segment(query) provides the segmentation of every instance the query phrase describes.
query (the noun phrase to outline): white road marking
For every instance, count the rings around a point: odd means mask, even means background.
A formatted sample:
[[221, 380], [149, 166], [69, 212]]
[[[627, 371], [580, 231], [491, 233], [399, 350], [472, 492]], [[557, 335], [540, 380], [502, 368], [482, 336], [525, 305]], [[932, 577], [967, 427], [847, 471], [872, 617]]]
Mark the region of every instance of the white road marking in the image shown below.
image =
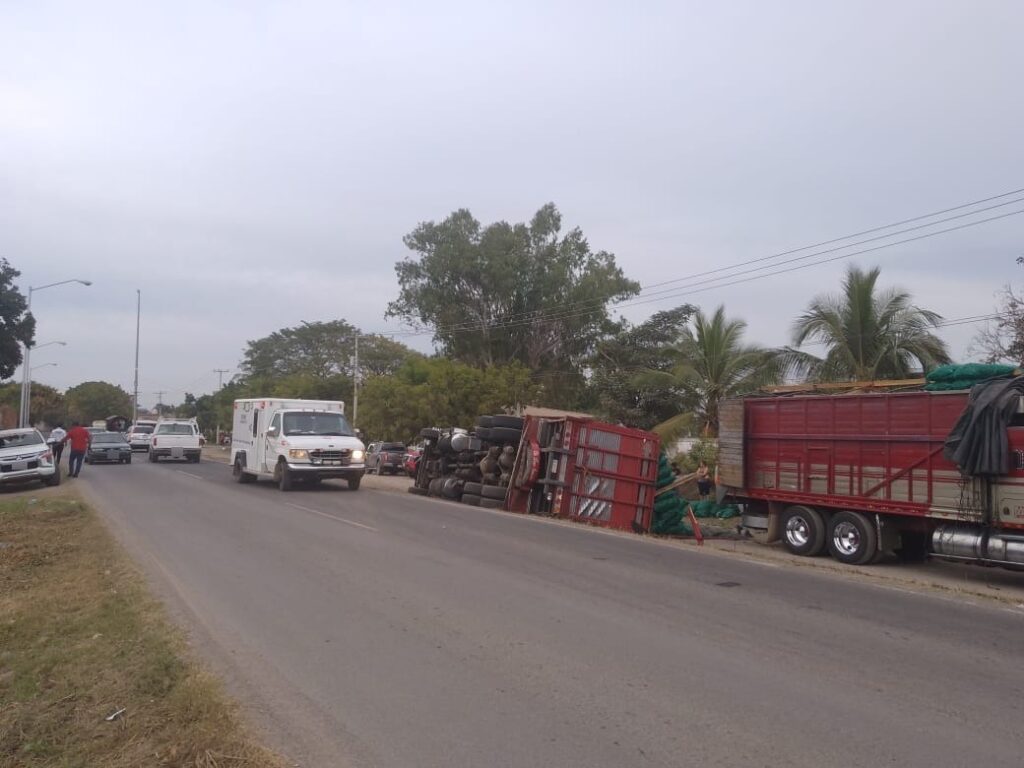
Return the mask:
[[176, 470], [178, 473], [183, 474], [196, 479], [204, 480], [207, 478], [186, 471], [180, 470]]
[[374, 532], [378, 532], [377, 528], [354, 521], [333, 515], [314, 509], [291, 503], [285, 502], [286, 506], [317, 515], [330, 519]]

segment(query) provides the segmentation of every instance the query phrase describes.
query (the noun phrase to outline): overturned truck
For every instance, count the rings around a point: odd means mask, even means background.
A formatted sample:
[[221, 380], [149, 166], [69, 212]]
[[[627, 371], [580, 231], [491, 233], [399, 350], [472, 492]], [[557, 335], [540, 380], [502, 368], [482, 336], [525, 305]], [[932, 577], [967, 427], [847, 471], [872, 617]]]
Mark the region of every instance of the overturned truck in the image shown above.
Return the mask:
[[602, 422], [587, 414], [527, 407], [523, 416], [494, 415], [481, 417], [473, 431], [451, 428], [421, 430], [425, 446], [411, 493], [438, 496], [476, 506], [568, 519], [600, 526], [647, 533], [651, 527], [660, 444], [657, 436], [650, 432]]
[[719, 446], [720, 492], [744, 504], [743, 525], [767, 533], [768, 541], [780, 541], [793, 554], [811, 556], [826, 552], [844, 563], [868, 564], [893, 551], [912, 558], [927, 556], [1005, 566], [1024, 566], [1024, 408], [1021, 403], [1024, 378], [994, 380], [979, 384], [969, 391], [908, 391], [904, 392], [757, 396], [727, 401], [722, 407]]

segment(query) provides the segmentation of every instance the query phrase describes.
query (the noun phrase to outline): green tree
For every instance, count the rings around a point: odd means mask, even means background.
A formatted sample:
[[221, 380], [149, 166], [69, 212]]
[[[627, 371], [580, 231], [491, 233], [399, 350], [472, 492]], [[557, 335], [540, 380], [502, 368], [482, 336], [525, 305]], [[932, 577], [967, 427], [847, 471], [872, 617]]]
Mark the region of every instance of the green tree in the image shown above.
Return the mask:
[[335, 376], [352, 377], [355, 335], [359, 335], [360, 369], [365, 374], [386, 374], [397, 370], [405, 360], [418, 354], [404, 345], [379, 335], [364, 335], [358, 328], [343, 320], [307, 323], [291, 328], [284, 328], [258, 340], [248, 342], [242, 364], [243, 375], [252, 380], [275, 381], [290, 377], [303, 377], [311, 379], [327, 379]]
[[442, 358], [409, 360], [395, 375], [370, 377], [361, 392], [359, 426], [372, 440], [415, 440], [423, 426], [460, 426], [471, 429], [479, 415], [507, 411], [532, 400], [534, 387], [529, 371], [519, 364], [478, 368]]
[[69, 419], [87, 425], [94, 420], [105, 419], [113, 415], [126, 415], [131, 413], [131, 396], [118, 386], [102, 381], [91, 381], [82, 383], [67, 390], [65, 397]]
[[1024, 298], [1018, 295], [1010, 285], [1005, 285], [998, 297], [999, 304], [997, 308], [998, 318], [990, 322], [977, 334], [972, 343], [972, 352], [980, 355], [985, 362], [992, 363], [1006, 362], [1016, 364], [1024, 363]]
[[950, 360], [945, 343], [932, 332], [943, 319], [938, 313], [915, 306], [909, 293], [895, 288], [880, 290], [877, 285], [880, 268], [867, 271], [851, 266], [845, 275], [841, 294], [817, 296], [793, 326], [793, 343], [798, 348], [808, 343], [820, 343], [826, 346], [825, 356], [818, 357], [799, 350], [790, 355], [790, 360], [813, 381], [863, 381], [907, 378], [919, 371], [927, 371]]
[[703, 436], [718, 436], [720, 404], [724, 399], [752, 393], [781, 379], [784, 371], [783, 358], [779, 351], [743, 343], [743, 336], [747, 327], [745, 321], [726, 318], [724, 306], [719, 306], [710, 317], [698, 309], [675, 345], [664, 349], [664, 356], [672, 362], [669, 370], [647, 370], [636, 377], [637, 387], [660, 387], [690, 401], [691, 408], [657, 425], [655, 429], [667, 443], [687, 427], [695, 427]]
[[590, 389], [594, 399], [592, 408], [611, 421], [648, 429], [693, 407], [692, 398], [684, 388], [664, 387], [664, 379], [659, 384], [638, 380], [638, 372], [656, 371], [668, 374], [677, 363], [676, 358], [665, 352], [679, 342], [696, 308], [687, 304], [670, 310], [659, 312], [641, 324], [634, 326], [626, 324], [618, 333], [599, 343], [591, 365]]
[[6, 259], [0, 258], [0, 380], [10, 378], [22, 361], [22, 353], [21, 344], [30, 345], [34, 342], [35, 321], [31, 314], [27, 312], [27, 302], [25, 297], [12, 283], [21, 273], [10, 265]]
[[416, 254], [395, 265], [401, 294], [388, 306], [387, 315], [431, 329], [445, 356], [479, 367], [519, 362], [535, 372], [549, 370], [578, 371], [599, 340], [614, 327], [609, 320], [609, 304], [636, 294], [640, 285], [626, 278], [609, 252], [593, 252], [579, 228], [561, 234], [561, 216], [554, 204], [547, 204], [537, 212], [529, 224], [500, 222], [483, 226], [465, 209], [456, 211], [443, 221], [422, 223], [404, 238], [405, 245]]
[[[66, 406], [63, 394], [58, 390], [45, 384], [33, 383], [31, 392], [30, 415], [30, 424], [44, 423], [51, 427], [65, 420], [66, 412]], [[16, 413], [20, 403], [21, 385], [14, 382], [0, 385], [0, 405], [6, 406]]]

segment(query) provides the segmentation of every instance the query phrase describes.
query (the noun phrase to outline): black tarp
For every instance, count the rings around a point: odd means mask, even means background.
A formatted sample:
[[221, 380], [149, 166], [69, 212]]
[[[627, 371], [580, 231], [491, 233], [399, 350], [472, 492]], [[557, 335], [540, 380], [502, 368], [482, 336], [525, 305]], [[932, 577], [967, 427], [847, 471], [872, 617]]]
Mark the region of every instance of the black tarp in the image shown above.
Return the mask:
[[949, 460], [957, 464], [965, 475], [1003, 475], [1009, 473], [1010, 465], [1007, 428], [1018, 409], [1020, 397], [1024, 390], [1024, 376], [1011, 379], [996, 379], [977, 384], [971, 390], [967, 406], [945, 440], [943, 455]]

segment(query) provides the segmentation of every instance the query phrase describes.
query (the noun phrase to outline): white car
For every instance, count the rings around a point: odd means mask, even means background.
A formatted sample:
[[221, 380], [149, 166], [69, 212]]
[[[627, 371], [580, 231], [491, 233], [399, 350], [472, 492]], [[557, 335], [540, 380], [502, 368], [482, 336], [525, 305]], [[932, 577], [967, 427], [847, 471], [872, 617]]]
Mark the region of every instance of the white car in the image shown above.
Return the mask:
[[38, 430], [30, 428], [0, 430], [0, 484], [10, 484], [38, 480], [49, 486], [60, 485], [60, 469], [54, 460], [52, 451]]
[[155, 425], [143, 424], [135, 424], [129, 430], [126, 436], [132, 450], [148, 450]]

